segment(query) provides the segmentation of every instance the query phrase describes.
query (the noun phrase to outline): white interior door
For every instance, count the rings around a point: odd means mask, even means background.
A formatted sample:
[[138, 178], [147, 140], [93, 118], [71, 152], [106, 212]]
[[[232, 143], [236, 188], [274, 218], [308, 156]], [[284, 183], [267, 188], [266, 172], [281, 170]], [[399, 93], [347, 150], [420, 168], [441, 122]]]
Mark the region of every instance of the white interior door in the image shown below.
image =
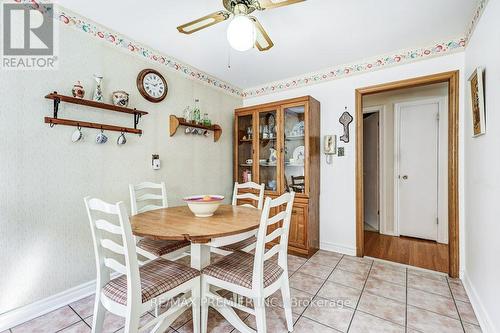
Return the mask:
[[421, 101], [418, 102], [396, 104], [396, 132], [397, 136], [396, 153], [397, 172], [396, 179], [397, 188], [396, 203], [396, 214], [400, 235], [432, 240], [437, 240], [438, 228], [438, 173], [439, 167], [438, 163], [439, 141], [439, 101]]
[[364, 215], [365, 223], [371, 227], [371, 230], [379, 231], [379, 209], [380, 205], [379, 190], [379, 121], [379, 112], [374, 113], [366, 114], [365, 113], [363, 123], [363, 136], [364, 180]]

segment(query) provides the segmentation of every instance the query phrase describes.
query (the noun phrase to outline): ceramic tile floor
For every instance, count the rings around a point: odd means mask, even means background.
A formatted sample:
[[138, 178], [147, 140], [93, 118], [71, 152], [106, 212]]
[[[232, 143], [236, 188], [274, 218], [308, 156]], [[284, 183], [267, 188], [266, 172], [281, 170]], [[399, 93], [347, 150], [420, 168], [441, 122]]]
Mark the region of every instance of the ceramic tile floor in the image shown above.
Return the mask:
[[[325, 251], [320, 251], [308, 260], [293, 256], [289, 256], [290, 281], [295, 325], [294, 333], [383, 332], [433, 333], [462, 332], [468, 333], [482, 332], [461, 282], [439, 274]], [[32, 332], [42, 333], [46, 332], [79, 333], [91, 332], [93, 305], [93, 295], [50, 313], [8, 330], [11, 333]], [[271, 297], [267, 313], [268, 332], [273, 333], [287, 332], [279, 292]], [[217, 311], [210, 310], [208, 332], [227, 333], [238, 333]], [[167, 332], [172, 333], [183, 333], [192, 332], [191, 311], [187, 311], [175, 321]], [[105, 323], [105, 332], [123, 332], [124, 320], [108, 313]], [[252, 316], [241, 314], [242, 318], [250, 327], [255, 328], [255, 322]], [[143, 315], [143, 322], [153, 319], [152, 314]]]

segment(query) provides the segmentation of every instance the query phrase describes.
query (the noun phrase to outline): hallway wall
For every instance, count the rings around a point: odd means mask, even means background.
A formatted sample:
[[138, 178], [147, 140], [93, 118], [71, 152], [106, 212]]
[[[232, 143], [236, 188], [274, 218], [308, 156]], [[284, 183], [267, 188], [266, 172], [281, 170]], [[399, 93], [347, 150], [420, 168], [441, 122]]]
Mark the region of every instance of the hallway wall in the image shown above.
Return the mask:
[[[381, 222], [383, 234], [394, 235], [396, 231], [394, 215], [394, 152], [395, 148], [394, 125], [395, 104], [435, 98], [447, 99], [448, 93], [448, 83], [440, 83], [426, 86], [365, 96], [363, 99], [363, 108], [378, 107], [383, 107], [383, 121], [381, 124], [383, 131], [382, 145], [383, 156], [382, 169], [384, 181], [382, 185], [382, 190], [385, 194], [382, 198], [381, 216], [385, 217]], [[447, 104], [444, 111], [441, 115], [440, 122], [440, 166], [440, 193], [439, 202], [441, 203], [439, 217], [441, 221], [438, 232], [438, 242], [448, 244], [448, 224], [447, 203], [448, 199], [447, 190], [447, 135], [448, 131], [447, 112]]]
[[466, 204], [465, 211], [467, 222], [463, 231], [465, 235], [466, 248], [465, 257], [465, 283], [478, 316], [485, 332], [500, 332], [500, 288], [499, 284], [500, 268], [500, 243], [498, 239], [500, 232], [499, 218], [500, 214], [500, 172], [500, 157], [499, 153], [500, 141], [500, 36], [499, 22], [500, 18], [500, 0], [490, 0], [467, 48], [465, 74], [468, 78], [476, 67], [480, 66], [485, 67], [486, 134], [476, 138], [472, 138], [472, 119], [469, 94], [466, 94], [465, 123], [465, 186]]

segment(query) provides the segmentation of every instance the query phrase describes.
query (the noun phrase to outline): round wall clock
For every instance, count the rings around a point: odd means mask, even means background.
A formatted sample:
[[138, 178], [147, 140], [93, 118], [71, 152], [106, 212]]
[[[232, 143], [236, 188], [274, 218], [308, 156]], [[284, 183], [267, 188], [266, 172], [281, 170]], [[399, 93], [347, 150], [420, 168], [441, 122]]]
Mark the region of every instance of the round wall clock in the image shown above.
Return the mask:
[[139, 74], [137, 78], [137, 87], [142, 96], [146, 99], [151, 102], [156, 103], [163, 101], [166, 97], [168, 92], [168, 87], [167, 83], [165, 79], [158, 71], [151, 69], [143, 69]]

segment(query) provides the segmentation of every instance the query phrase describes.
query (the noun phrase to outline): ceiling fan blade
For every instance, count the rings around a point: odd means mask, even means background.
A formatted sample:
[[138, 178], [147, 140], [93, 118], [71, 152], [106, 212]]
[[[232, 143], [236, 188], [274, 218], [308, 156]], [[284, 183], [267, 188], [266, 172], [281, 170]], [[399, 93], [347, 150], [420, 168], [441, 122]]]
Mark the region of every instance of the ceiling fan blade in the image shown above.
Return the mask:
[[177, 27], [178, 31], [185, 34], [191, 34], [198, 31], [216, 24], [222, 22], [226, 20], [230, 17], [231, 13], [224, 11], [219, 11], [214, 13], [213, 13]]
[[271, 9], [283, 6], [291, 5], [297, 3], [305, 1], [306, 0], [258, 0], [262, 9]]
[[270, 49], [274, 46], [274, 44], [269, 36], [263, 27], [260, 23], [255, 17], [251, 16], [249, 18], [253, 21], [257, 30], [257, 36], [255, 45], [259, 50], [260, 51], [266, 51]]

